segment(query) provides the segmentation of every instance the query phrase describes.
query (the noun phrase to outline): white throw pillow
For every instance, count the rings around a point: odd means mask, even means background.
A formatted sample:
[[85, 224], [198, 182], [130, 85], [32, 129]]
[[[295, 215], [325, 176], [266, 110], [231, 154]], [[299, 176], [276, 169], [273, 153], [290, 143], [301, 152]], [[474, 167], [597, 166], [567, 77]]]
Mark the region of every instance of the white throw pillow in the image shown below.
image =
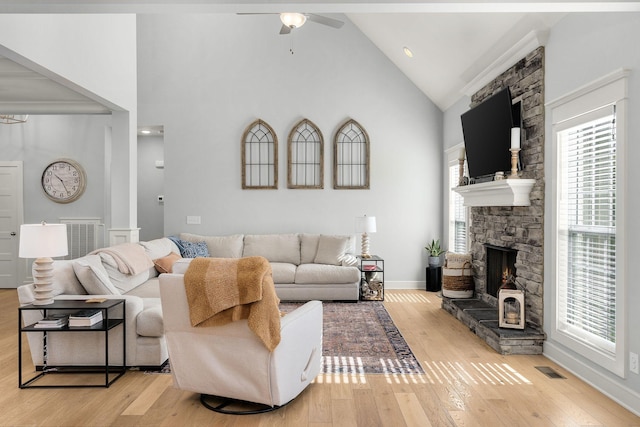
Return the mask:
[[99, 256], [97, 255], [89, 255], [73, 261], [73, 268], [76, 275], [88, 294], [95, 295], [120, 295], [119, 291], [111, 282]]
[[349, 238], [348, 236], [337, 236], [321, 235], [319, 240], [317, 253], [314, 262], [317, 264], [340, 265], [344, 256]]

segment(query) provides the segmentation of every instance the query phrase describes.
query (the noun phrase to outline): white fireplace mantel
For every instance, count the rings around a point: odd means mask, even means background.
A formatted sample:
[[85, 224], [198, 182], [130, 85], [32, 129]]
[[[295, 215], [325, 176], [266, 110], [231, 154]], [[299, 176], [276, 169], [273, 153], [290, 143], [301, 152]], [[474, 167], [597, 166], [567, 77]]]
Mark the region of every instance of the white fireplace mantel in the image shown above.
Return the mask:
[[535, 183], [535, 179], [505, 179], [488, 182], [461, 186], [452, 189], [464, 198], [464, 206], [476, 207], [483, 206], [530, 206], [530, 193], [532, 188]]

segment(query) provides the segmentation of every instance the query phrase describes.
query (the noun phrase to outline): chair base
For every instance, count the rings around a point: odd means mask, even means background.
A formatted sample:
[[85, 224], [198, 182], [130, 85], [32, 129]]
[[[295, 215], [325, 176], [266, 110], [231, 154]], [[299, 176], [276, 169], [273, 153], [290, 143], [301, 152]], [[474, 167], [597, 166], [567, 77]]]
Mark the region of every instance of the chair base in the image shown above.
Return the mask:
[[[205, 394], [201, 394], [200, 399], [201, 404], [208, 409], [218, 413], [234, 415], [248, 415], [259, 414], [273, 411], [286, 405], [286, 404], [279, 406], [271, 406], [264, 404], [249, 402], [231, 398], [215, 396]], [[227, 409], [230, 405], [233, 409]]]

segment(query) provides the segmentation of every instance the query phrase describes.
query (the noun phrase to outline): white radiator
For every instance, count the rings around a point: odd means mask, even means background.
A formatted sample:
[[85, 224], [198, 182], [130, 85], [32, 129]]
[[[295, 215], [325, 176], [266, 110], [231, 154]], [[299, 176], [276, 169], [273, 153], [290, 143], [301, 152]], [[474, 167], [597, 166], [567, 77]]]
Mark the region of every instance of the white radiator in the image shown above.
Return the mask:
[[69, 249], [69, 254], [63, 259], [73, 259], [81, 257], [96, 249], [100, 248], [104, 246], [104, 224], [102, 224], [100, 218], [60, 218], [61, 223], [67, 224], [67, 233]]

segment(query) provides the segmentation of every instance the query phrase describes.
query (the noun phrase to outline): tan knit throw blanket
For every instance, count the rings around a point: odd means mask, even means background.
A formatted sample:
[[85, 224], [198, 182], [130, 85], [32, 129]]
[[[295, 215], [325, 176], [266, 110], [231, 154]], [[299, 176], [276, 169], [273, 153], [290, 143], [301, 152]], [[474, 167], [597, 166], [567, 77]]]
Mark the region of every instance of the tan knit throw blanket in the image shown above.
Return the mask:
[[276, 295], [270, 263], [264, 257], [250, 257], [237, 259], [200, 257], [192, 260], [184, 276], [185, 288], [188, 301], [192, 326], [210, 326], [223, 325], [239, 319], [247, 319], [249, 328], [255, 333], [269, 350], [273, 351], [280, 341], [280, 322], [279, 299]]

